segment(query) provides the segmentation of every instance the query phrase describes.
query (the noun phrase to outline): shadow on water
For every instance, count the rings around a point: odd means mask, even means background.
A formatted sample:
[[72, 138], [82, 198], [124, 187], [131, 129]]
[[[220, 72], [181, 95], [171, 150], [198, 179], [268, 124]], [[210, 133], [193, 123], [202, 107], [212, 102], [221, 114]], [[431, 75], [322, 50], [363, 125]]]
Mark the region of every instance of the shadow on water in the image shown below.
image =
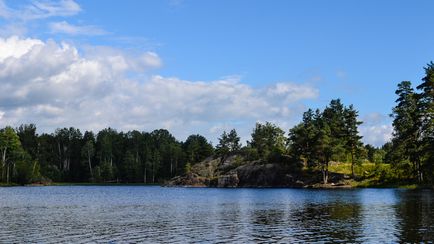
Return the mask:
[[316, 241], [320, 240], [327, 241], [335, 241], [350, 242], [355, 243], [360, 234], [360, 230], [362, 225], [360, 220], [361, 210], [360, 204], [356, 203], [331, 203], [327, 204], [308, 204], [300, 209], [292, 211], [290, 220], [293, 224], [291, 230], [293, 237], [301, 241]]
[[396, 212], [399, 217], [400, 233], [400, 241], [405, 242], [419, 242], [423, 241], [426, 242], [434, 240], [434, 193], [430, 190], [415, 190], [413, 191], [403, 191], [396, 193], [399, 199], [399, 203], [396, 207]]

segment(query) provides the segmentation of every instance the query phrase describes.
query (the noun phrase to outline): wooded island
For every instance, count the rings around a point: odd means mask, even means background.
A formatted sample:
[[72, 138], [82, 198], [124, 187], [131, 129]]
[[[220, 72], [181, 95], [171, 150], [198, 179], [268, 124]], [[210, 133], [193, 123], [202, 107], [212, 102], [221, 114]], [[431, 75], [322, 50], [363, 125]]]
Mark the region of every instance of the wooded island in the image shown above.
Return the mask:
[[392, 140], [379, 148], [362, 143], [358, 128], [361, 123], [358, 118], [358, 112], [352, 105], [346, 106], [338, 99], [333, 100], [324, 109], [308, 110], [304, 113], [302, 121], [287, 133], [277, 126], [269, 122], [256, 124], [250, 139], [244, 147], [240, 143], [240, 139], [235, 129], [223, 133], [215, 147], [202, 135], [192, 135], [182, 142], [177, 140], [169, 131], [162, 129], [146, 132], [135, 131], [119, 132], [111, 128], [104, 129], [95, 134], [91, 131], [82, 132], [76, 128], [61, 128], [50, 134], [45, 133], [38, 135], [34, 124], [24, 124], [15, 129], [9, 126], [0, 129], [0, 180], [4, 185], [38, 183], [48, 184], [54, 182], [133, 183], [168, 183], [174, 185], [226, 186], [303, 186], [319, 184], [330, 185], [365, 186], [400, 185], [406, 184], [433, 185], [434, 147], [434, 63], [430, 62], [425, 69], [425, 75], [420, 84], [414, 90], [410, 81], [403, 81], [398, 84], [396, 104], [391, 113], [394, 131]]

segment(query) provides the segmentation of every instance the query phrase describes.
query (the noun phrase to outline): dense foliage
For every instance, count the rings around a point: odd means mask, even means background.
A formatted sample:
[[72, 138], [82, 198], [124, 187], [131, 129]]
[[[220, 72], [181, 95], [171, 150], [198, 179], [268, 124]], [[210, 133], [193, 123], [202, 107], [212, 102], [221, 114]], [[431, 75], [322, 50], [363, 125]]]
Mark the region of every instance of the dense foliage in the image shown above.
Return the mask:
[[410, 81], [404, 81], [399, 84], [396, 93], [397, 97], [396, 104], [391, 115], [393, 119], [394, 134], [391, 142], [387, 147], [386, 162], [392, 164], [397, 171], [401, 173], [402, 177], [412, 180], [416, 180], [420, 183], [424, 182], [428, 182], [432, 183], [433, 179], [434, 155], [434, 63], [430, 62], [425, 69], [425, 76], [422, 80], [421, 84], [416, 87], [417, 91], [414, 90]]
[[96, 134], [87, 130], [83, 135], [80, 130], [75, 128], [69, 128], [57, 129], [53, 134], [36, 134], [36, 125], [22, 125], [15, 130], [9, 126], [0, 131], [0, 147], [2, 158], [0, 170], [2, 182], [8, 182], [25, 183], [51, 180], [62, 182], [134, 182], [155, 183], [183, 173], [186, 163], [194, 164], [214, 154], [213, 147], [202, 135], [192, 135], [184, 142], [179, 142], [166, 130], [161, 129], [150, 132], [130, 131], [126, 133], [109, 128], [100, 131]]
[[352, 106], [346, 107], [345, 107], [339, 99], [331, 101], [329, 105], [323, 111], [317, 110], [314, 112], [310, 109], [303, 114], [303, 121], [290, 130], [289, 135], [289, 149], [291, 154], [298, 160], [302, 160], [307, 167], [320, 167], [323, 175], [323, 182], [327, 184], [329, 163], [333, 160], [342, 162], [346, 161], [347, 156], [350, 155], [352, 168], [352, 174], [354, 178], [354, 165], [361, 157], [362, 146], [361, 137], [358, 132], [358, 126], [362, 123], [357, 120], [358, 113]]
[[191, 135], [183, 142], [178, 141], [169, 131], [162, 129], [146, 132], [135, 131], [119, 132], [111, 128], [104, 129], [95, 134], [90, 131], [81, 132], [78, 128], [59, 128], [54, 133], [37, 135], [36, 125], [30, 124], [22, 125], [15, 129], [8, 126], [0, 130], [0, 182], [25, 184], [32, 182], [132, 182], [157, 183], [189, 171], [193, 165], [209, 157], [219, 157], [223, 160], [230, 154], [238, 153], [244, 155], [244, 159], [284, 164], [289, 167], [298, 167], [321, 172], [324, 184], [328, 182], [330, 164], [349, 163], [351, 167], [351, 176], [357, 180], [355, 166], [359, 166], [364, 162], [375, 163], [375, 171], [381, 181], [432, 183], [434, 178], [434, 63], [430, 62], [425, 69], [425, 76], [415, 90], [410, 81], [404, 81], [398, 84], [396, 105], [392, 111], [394, 133], [392, 140], [380, 148], [362, 144], [358, 128], [362, 122], [358, 120], [358, 112], [352, 105], [346, 106], [338, 99], [333, 99], [325, 109], [306, 110], [301, 122], [289, 130], [288, 135], [276, 125], [269, 122], [257, 123], [246, 146], [242, 147], [239, 137], [234, 129], [221, 135], [218, 144], [215, 148], [202, 135]]

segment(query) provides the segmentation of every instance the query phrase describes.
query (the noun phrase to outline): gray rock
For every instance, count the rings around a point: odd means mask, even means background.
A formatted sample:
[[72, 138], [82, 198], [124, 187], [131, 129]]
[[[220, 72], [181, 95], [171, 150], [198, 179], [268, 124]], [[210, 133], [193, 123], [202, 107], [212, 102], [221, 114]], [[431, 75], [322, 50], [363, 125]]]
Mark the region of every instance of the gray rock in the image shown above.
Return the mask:
[[237, 173], [233, 173], [225, 175], [220, 175], [218, 178], [217, 188], [218, 187], [237, 187], [239, 182], [239, 179]]

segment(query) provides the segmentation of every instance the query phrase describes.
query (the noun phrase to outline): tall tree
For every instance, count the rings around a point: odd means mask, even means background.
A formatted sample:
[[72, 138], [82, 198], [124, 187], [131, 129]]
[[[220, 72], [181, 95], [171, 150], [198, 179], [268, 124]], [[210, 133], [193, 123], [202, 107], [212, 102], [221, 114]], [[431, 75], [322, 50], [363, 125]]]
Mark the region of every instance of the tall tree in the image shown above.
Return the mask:
[[17, 131], [17, 135], [19, 136], [21, 144], [24, 150], [31, 156], [32, 160], [34, 160], [37, 158], [38, 150], [38, 135], [36, 132], [36, 128], [35, 124], [23, 124], [18, 127], [16, 131]]
[[95, 148], [94, 143], [92, 140], [88, 139], [85, 143], [83, 147], [82, 146], [81, 154], [86, 160], [87, 162], [91, 180], [94, 178], [92, 164], [92, 160], [95, 154]]
[[330, 142], [333, 149], [332, 156], [329, 160], [333, 159], [337, 161], [341, 161], [346, 159], [345, 154], [345, 146], [346, 142], [345, 137], [345, 108], [340, 99], [332, 99], [329, 104], [324, 110], [321, 115], [323, 122], [329, 126], [331, 135]]
[[22, 154], [22, 149], [20, 141], [18, 136], [12, 127], [6, 127], [0, 131], [0, 147], [1, 159], [2, 179], [6, 178], [6, 183], [9, 184], [10, 180], [11, 171], [11, 167], [13, 167], [16, 161]]
[[355, 157], [363, 144], [360, 140], [363, 138], [359, 134], [358, 130], [358, 126], [362, 124], [362, 122], [358, 120], [358, 112], [354, 109], [353, 105], [348, 106], [350, 107], [344, 109], [344, 120], [345, 124], [344, 128], [345, 146], [346, 150], [350, 153], [351, 159], [351, 169], [352, 177], [355, 177], [354, 171]]
[[420, 136], [421, 130], [420, 121], [420, 111], [418, 108], [418, 97], [411, 86], [411, 81], [404, 81], [398, 84], [398, 88], [395, 93], [398, 97], [396, 101], [397, 105], [394, 107], [391, 115], [393, 119], [393, 127], [394, 129], [392, 142], [393, 152], [393, 158], [394, 162], [391, 162], [396, 166], [405, 165], [406, 161], [410, 161], [413, 166], [413, 171], [416, 179], [419, 181], [423, 181], [423, 174], [421, 170], [420, 152], [421, 148], [421, 143]]
[[320, 164], [323, 177], [323, 183], [326, 184], [328, 183], [329, 173], [329, 164], [332, 157], [336, 149], [334, 148], [333, 141], [333, 134], [329, 125], [322, 117], [318, 117], [316, 120], [318, 131], [316, 136], [315, 155], [316, 159]]
[[[295, 160], [303, 160], [305, 166], [309, 167], [313, 167], [315, 164], [315, 158], [314, 156], [315, 152], [316, 136], [318, 132], [318, 129], [315, 122], [315, 115], [312, 109], [308, 109], [303, 115], [303, 121], [291, 129], [290, 128], [288, 140], [291, 153], [295, 158]], [[319, 109], [316, 114], [320, 114]]]
[[422, 166], [424, 171], [428, 174], [432, 180], [434, 177], [434, 113], [434, 63], [430, 62], [425, 69], [425, 76], [423, 77], [422, 82], [417, 88], [420, 92], [418, 95], [419, 96], [418, 111], [420, 112], [421, 130], [421, 150], [420, 152], [424, 162]]

